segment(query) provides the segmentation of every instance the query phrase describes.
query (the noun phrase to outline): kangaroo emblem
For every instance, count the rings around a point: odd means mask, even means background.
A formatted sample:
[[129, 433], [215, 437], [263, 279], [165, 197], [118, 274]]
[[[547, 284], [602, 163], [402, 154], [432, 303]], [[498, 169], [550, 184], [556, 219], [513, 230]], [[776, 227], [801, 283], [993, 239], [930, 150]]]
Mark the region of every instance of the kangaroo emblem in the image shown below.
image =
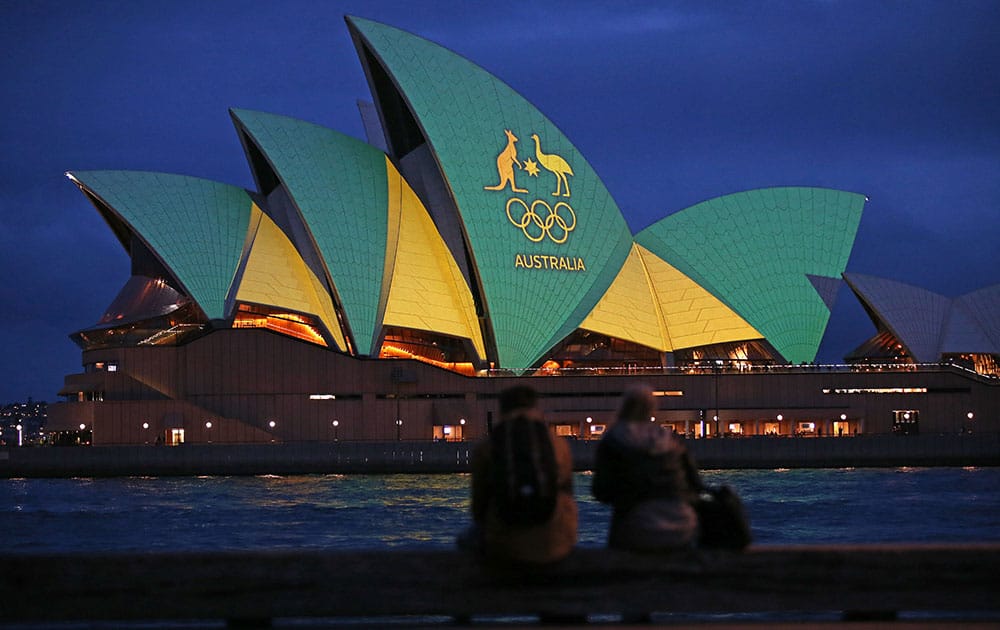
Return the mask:
[[509, 181], [512, 192], [519, 193], [527, 193], [527, 189], [520, 189], [516, 187], [514, 175], [514, 164], [523, 169], [522, 165], [517, 158], [515, 143], [519, 140], [510, 130], [503, 130], [507, 137], [507, 143], [496, 159], [496, 163], [500, 181], [496, 186], [486, 186], [483, 190], [503, 190]]

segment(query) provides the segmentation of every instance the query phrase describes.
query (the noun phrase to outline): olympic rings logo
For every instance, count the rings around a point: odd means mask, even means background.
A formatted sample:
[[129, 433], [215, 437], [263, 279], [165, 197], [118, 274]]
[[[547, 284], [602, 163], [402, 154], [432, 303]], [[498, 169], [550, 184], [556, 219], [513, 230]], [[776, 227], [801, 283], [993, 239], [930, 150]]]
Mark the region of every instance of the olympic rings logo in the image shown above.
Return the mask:
[[[567, 240], [569, 233], [576, 227], [576, 216], [570, 205], [562, 200], [552, 206], [540, 199], [533, 201], [529, 207], [527, 203], [518, 197], [512, 197], [507, 201], [506, 210], [507, 217], [514, 226], [520, 228], [531, 242], [541, 242], [547, 235], [555, 244], [562, 244]], [[515, 205], [520, 205], [523, 209], [518, 219], [515, 218], [511, 207]], [[535, 211], [540, 205], [549, 213], [544, 218]], [[568, 215], [564, 217], [560, 212], [563, 208]]]

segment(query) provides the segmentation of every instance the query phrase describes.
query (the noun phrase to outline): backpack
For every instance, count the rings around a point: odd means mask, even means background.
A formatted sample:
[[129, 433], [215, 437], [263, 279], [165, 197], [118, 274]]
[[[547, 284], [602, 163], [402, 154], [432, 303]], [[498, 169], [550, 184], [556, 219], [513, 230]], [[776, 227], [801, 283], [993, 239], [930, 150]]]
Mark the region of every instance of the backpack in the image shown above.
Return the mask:
[[517, 416], [498, 424], [490, 439], [492, 466], [492, 487], [499, 520], [508, 526], [521, 527], [539, 524], [549, 520], [554, 512], [558, 490], [557, 471], [554, 449], [545, 424], [524, 416]]
[[699, 498], [692, 504], [698, 516], [700, 533], [699, 544], [704, 547], [720, 548], [738, 551], [747, 547], [752, 541], [751, 526], [742, 502], [734, 490], [728, 484], [717, 487], [703, 487]]

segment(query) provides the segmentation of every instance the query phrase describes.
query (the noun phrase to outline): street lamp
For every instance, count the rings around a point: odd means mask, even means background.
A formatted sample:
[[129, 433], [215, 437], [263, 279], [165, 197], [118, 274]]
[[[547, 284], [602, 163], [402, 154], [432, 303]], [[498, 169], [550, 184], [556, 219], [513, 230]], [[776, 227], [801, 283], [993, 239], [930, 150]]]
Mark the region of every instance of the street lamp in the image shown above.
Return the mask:
[[339, 421], [337, 420], [333, 420], [332, 423], [333, 428], [334, 426], [335, 437], [335, 441], [339, 441]]
[[403, 423], [402, 419], [397, 419], [396, 421], [396, 425], [397, 441], [401, 441], [401, 427]]
[[20, 424], [16, 424], [16, 428], [18, 435], [18, 447], [23, 446], [23, 439], [22, 432], [23, 426]]
[[715, 413], [713, 418], [715, 423], [715, 428], [716, 438], [719, 434], [718, 425], [718, 414], [720, 413], [719, 406], [719, 373], [722, 361], [717, 359], [713, 364], [714, 405], [715, 409]]

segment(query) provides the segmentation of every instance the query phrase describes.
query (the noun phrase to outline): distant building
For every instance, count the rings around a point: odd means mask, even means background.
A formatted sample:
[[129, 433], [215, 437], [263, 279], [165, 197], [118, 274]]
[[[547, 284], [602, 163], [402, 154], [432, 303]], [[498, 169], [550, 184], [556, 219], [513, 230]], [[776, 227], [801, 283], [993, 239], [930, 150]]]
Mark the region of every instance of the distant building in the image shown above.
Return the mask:
[[47, 417], [47, 402], [36, 402], [30, 398], [25, 402], [10, 403], [0, 407], [0, 445], [14, 446], [39, 443], [42, 439]]
[[843, 435], [894, 430], [899, 410], [918, 415], [925, 430], [962, 431], [968, 413], [997, 417], [996, 380], [945, 364], [910, 368], [815, 369], [801, 366], [815, 359], [867, 199], [861, 194], [818, 188], [768, 188], [723, 196], [677, 212], [633, 235], [611, 196], [583, 156], [551, 121], [499, 79], [440, 46], [383, 24], [347, 18], [375, 103], [360, 106], [368, 144], [308, 122], [262, 112], [230, 110], [258, 189], [252, 191], [188, 176], [126, 171], [74, 171], [68, 175], [95, 206], [131, 257], [132, 276], [96, 324], [72, 335], [83, 350], [84, 373], [66, 377], [63, 403], [51, 407], [51, 428], [96, 444], [381, 439], [465, 439], [484, 435], [494, 418], [497, 391], [523, 378], [543, 392], [549, 419], [558, 434], [589, 437], [607, 425], [626, 382], [641, 377], [656, 388], [662, 402], [654, 422], [699, 438], [718, 435]]
[[1000, 377], [1000, 283], [956, 298], [948, 298], [920, 288], [885, 279], [851, 273], [844, 276], [849, 286], [862, 303], [877, 328], [877, 334], [849, 355], [847, 360], [859, 363], [885, 362], [908, 363], [932, 363], [941, 361], [960, 365], [981, 374]]

